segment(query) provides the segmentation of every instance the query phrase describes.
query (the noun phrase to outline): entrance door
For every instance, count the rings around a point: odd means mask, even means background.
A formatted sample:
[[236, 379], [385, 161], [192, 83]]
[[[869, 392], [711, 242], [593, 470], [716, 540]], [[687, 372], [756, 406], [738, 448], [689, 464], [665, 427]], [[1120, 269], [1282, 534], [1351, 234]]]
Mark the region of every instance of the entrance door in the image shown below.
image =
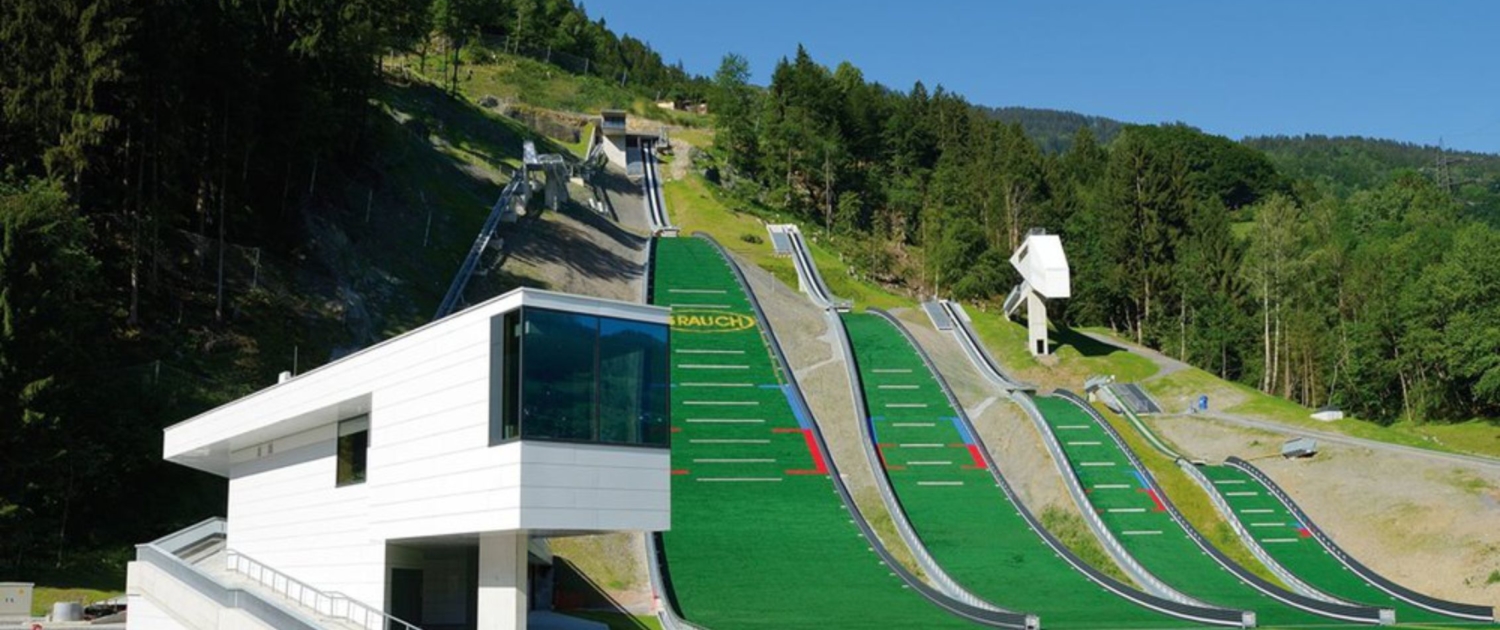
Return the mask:
[[[392, 568], [390, 578], [391, 599], [389, 609], [389, 614], [405, 622], [416, 625], [422, 625], [422, 594], [423, 588], [422, 571], [413, 569]], [[396, 624], [391, 624], [390, 630], [403, 630]]]

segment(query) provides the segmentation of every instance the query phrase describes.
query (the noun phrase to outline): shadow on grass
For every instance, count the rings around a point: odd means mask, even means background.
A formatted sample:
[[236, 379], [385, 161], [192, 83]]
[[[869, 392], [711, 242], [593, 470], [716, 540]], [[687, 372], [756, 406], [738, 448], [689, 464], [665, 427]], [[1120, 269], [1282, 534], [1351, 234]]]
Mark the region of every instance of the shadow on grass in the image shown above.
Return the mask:
[[559, 613], [605, 622], [613, 630], [648, 630], [652, 627], [642, 623], [622, 604], [565, 558], [554, 557], [555, 581], [553, 603]]
[[1128, 352], [1123, 348], [1105, 343], [1088, 336], [1077, 330], [1070, 328], [1058, 328], [1052, 332], [1053, 342], [1056, 350], [1066, 347], [1071, 347], [1083, 357], [1100, 357], [1119, 352]]

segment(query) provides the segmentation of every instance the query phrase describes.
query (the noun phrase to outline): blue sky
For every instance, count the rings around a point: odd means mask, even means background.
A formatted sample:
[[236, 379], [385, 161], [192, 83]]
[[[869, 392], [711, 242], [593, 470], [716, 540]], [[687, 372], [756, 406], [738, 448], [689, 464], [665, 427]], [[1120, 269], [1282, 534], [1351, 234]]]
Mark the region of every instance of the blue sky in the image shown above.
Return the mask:
[[776, 61], [804, 44], [816, 60], [831, 67], [847, 59], [863, 70], [866, 79], [905, 89], [920, 79], [930, 88], [940, 84], [976, 103], [1065, 109], [1135, 122], [1181, 121], [1226, 136], [1315, 133], [1380, 137], [1471, 150], [1500, 152], [1500, 1], [1451, 2], [1319, 0], [1251, 2], [1165, 0], [1009, 2], [1005, 1], [743, 0], [732, 2], [676, 0], [587, 0], [590, 17], [604, 17], [611, 28], [646, 40], [670, 62], [681, 60], [692, 73], [712, 73], [724, 53], [733, 51], [749, 58], [757, 83], [765, 84]]

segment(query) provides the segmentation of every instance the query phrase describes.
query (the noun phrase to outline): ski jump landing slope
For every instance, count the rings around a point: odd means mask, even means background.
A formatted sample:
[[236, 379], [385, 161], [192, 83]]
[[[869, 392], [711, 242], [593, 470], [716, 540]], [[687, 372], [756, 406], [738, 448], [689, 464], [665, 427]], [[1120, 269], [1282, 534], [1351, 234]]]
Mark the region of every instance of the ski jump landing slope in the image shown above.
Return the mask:
[[747, 628], [915, 628], [1008, 627], [996, 614], [945, 601], [891, 560], [863, 518], [847, 506], [852, 503], [795, 384], [783, 364], [756, 305], [730, 260], [710, 240], [657, 239], [652, 302], [673, 307], [671, 340], [673, 500], [673, 528], [662, 535], [661, 553], [671, 598], [687, 621], [715, 630]]
[[874, 438], [882, 470], [921, 541], [949, 576], [990, 603], [1039, 615], [1042, 628], [1170, 628], [1214, 625], [1241, 626], [1246, 616], [1240, 611], [1191, 606], [1148, 595], [1098, 572], [1068, 551], [1019, 501], [996, 469], [990, 455], [935, 369], [894, 319], [878, 310], [865, 314], [843, 314], [867, 410], [870, 436]]

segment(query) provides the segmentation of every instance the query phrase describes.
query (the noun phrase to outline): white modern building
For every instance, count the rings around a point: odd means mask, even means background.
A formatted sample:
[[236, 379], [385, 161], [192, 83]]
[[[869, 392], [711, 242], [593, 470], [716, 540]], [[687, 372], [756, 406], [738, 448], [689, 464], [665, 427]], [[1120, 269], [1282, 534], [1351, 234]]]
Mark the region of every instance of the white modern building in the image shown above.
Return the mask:
[[164, 458], [229, 479], [228, 517], [143, 546], [129, 573], [131, 629], [285, 628], [312, 620], [314, 627], [471, 628], [490, 630], [526, 628], [529, 600], [528, 541], [532, 538], [628, 531], [664, 531], [670, 526], [668, 310], [521, 288], [169, 427], [164, 436]]

